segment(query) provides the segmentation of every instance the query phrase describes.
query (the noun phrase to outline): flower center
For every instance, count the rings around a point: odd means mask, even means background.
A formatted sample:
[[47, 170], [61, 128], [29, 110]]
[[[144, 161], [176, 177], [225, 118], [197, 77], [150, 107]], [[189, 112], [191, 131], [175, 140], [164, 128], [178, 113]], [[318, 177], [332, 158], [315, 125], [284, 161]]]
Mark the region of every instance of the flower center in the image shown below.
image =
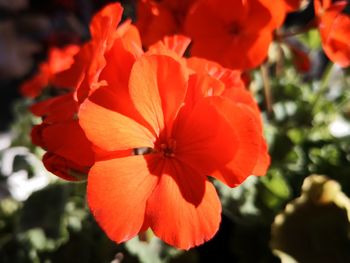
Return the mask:
[[240, 25], [237, 23], [233, 23], [229, 26], [229, 30], [228, 28], [230, 34], [233, 35], [238, 35], [240, 33], [241, 29]]
[[174, 157], [175, 155], [176, 145], [176, 141], [173, 139], [169, 139], [164, 141], [162, 139], [160, 142], [156, 143], [154, 148], [145, 147], [137, 148], [133, 149], [133, 154], [136, 155], [142, 155], [153, 154], [155, 153], [160, 154], [167, 158]]
[[162, 152], [164, 157], [173, 157], [175, 156], [176, 142], [174, 139], [169, 139], [167, 142], [163, 143], [160, 144], [159, 149], [160, 147], [159, 151]]

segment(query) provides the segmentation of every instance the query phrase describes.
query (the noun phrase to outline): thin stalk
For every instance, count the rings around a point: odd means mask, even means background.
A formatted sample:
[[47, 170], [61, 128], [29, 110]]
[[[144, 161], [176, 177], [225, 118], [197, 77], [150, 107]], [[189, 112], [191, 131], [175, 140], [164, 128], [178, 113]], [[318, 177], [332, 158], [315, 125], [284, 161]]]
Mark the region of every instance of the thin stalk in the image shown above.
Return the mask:
[[268, 115], [269, 118], [272, 118], [273, 114], [273, 110], [272, 105], [273, 103], [271, 89], [270, 81], [269, 77], [267, 64], [262, 64], [260, 68], [262, 78], [264, 87], [265, 102]]
[[312, 110], [315, 114], [315, 111], [322, 96], [327, 91], [329, 86], [329, 82], [334, 63], [330, 62], [329, 62], [325, 70], [321, 79], [321, 82], [320, 87], [316, 94], [316, 96], [312, 104]]

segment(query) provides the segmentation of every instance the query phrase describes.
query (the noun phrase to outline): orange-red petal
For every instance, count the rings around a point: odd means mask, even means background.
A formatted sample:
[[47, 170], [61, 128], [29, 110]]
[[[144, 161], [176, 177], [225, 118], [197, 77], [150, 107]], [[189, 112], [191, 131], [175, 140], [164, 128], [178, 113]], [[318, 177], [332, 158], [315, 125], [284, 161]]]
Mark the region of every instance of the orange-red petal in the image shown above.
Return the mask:
[[142, 41], [145, 46], [149, 46], [162, 39], [164, 36], [178, 33], [180, 29], [179, 25], [170, 9], [163, 5], [150, 0], [140, 0], [137, 7], [137, 18], [136, 25], [141, 33]]
[[83, 131], [76, 120], [68, 121], [49, 125], [43, 129], [42, 134], [42, 139], [45, 143], [45, 147], [48, 151], [53, 152], [65, 158], [82, 166], [91, 166], [94, 161], [94, 154], [92, 150], [92, 145], [87, 139]]
[[59, 96], [48, 99], [37, 103], [31, 106], [30, 110], [33, 114], [44, 118], [44, 123], [53, 123], [65, 121], [69, 120], [73, 120], [77, 110], [77, 105], [73, 98], [73, 92], [68, 94]]
[[257, 117], [255, 115], [251, 109], [244, 105], [240, 104], [236, 104], [227, 99], [228, 100], [218, 100], [217, 103], [219, 103], [218, 108], [225, 119], [229, 122], [236, 137], [235, 154], [229, 163], [227, 163], [225, 167], [217, 169], [212, 175], [226, 184], [232, 187], [236, 186], [243, 182], [248, 176], [252, 174], [258, 162], [259, 157], [262, 153], [262, 140], [261, 127]]
[[146, 202], [157, 184], [158, 177], [151, 174], [150, 167], [152, 160], [146, 160], [147, 157], [140, 155], [127, 157], [98, 162], [91, 168], [88, 178], [87, 191], [88, 203], [90, 208], [98, 223], [111, 239], [117, 242], [122, 242], [128, 240], [137, 235], [145, 221]]
[[[89, 140], [102, 149], [108, 151], [115, 151], [124, 150], [142, 147], [153, 147], [154, 137], [149, 130], [132, 119], [125, 116], [119, 113], [103, 107], [87, 99], [81, 106], [79, 112], [79, 122]], [[107, 97], [110, 94], [106, 94]]]
[[[176, 141], [176, 146], [175, 157], [181, 162], [194, 167], [204, 175], [209, 175], [217, 169], [224, 167], [234, 157], [236, 150], [238, 141], [230, 124], [221, 114], [220, 109], [217, 108], [218, 102], [226, 99], [217, 97], [208, 97], [198, 101], [192, 112], [186, 110], [185, 106], [178, 116], [182, 118], [175, 125], [172, 136]], [[188, 116], [182, 116], [186, 114]]]
[[302, 1], [300, 0], [284, 0], [286, 7], [286, 11], [288, 12], [292, 12], [296, 11], [300, 8], [301, 4]]
[[179, 57], [181, 58], [183, 56], [191, 41], [191, 39], [185, 36], [181, 35], [175, 35], [171, 36], [167, 36], [162, 39], [151, 46], [149, 48], [148, 53], [161, 54], [168, 55], [174, 57]]
[[221, 220], [221, 205], [215, 189], [212, 184], [208, 181], [196, 170], [186, 165], [181, 164], [175, 161], [166, 160], [162, 171], [162, 175], [159, 182], [147, 203], [147, 218], [151, 228], [157, 236], [169, 244], [178, 248], [187, 249], [200, 244], [212, 238], [217, 231]]
[[63, 157], [51, 152], [47, 152], [43, 157], [43, 162], [45, 167], [48, 171], [65, 180], [72, 181], [78, 181], [85, 180], [88, 172], [90, 167], [82, 166], [64, 158]]
[[266, 141], [262, 137], [260, 148], [257, 162], [253, 170], [252, 174], [258, 176], [262, 176], [266, 175], [266, 173], [270, 165], [270, 156], [268, 152], [268, 149]]
[[149, 56], [144, 56], [135, 63], [132, 69], [129, 82], [130, 95], [135, 107], [145, 120], [152, 127], [154, 134], [159, 135], [163, 128], [170, 135], [172, 124], [184, 99], [187, 87], [188, 75], [187, 69], [180, 63], [170, 57], [161, 55], [151, 55]]
[[41, 92], [47, 86], [55, 81], [55, 75], [70, 68], [74, 61], [73, 58], [75, 54], [79, 52], [79, 47], [74, 45], [69, 45], [63, 48], [57, 48], [53, 47], [49, 50], [48, 57], [47, 61], [40, 63], [39, 70], [34, 77], [28, 80], [22, 85], [21, 89], [21, 93], [25, 96], [33, 98], [37, 97]]
[[[105, 35], [112, 35], [120, 21], [122, 16], [123, 10], [122, 6], [118, 3], [112, 3], [108, 5], [107, 5], [94, 16], [91, 22], [90, 27], [90, 31], [93, 39], [105, 38]], [[111, 44], [112, 39], [108, 39], [106, 44], [107, 46]]]
[[79, 52], [80, 48], [79, 46], [75, 45], [69, 45], [63, 48], [56, 48], [54, 47], [49, 50], [48, 61], [48, 65], [50, 69], [51, 74], [54, 74], [70, 68], [74, 61], [73, 57]]

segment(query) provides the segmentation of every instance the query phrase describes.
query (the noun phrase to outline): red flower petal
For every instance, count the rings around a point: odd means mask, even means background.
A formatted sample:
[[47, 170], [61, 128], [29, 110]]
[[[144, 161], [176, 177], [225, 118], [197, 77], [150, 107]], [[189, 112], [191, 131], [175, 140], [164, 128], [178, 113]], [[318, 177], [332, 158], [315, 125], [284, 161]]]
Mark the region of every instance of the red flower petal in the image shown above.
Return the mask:
[[[198, 101], [192, 112], [179, 113], [181, 119], [175, 124], [172, 136], [176, 141], [176, 146], [175, 157], [182, 162], [194, 167], [204, 175], [209, 175], [217, 169], [224, 167], [233, 157], [237, 150], [238, 141], [230, 125], [225, 118], [223, 118], [217, 106], [219, 101], [225, 99], [217, 97], [209, 97]], [[188, 116], [184, 116], [181, 114], [188, 114]], [[183, 112], [187, 109], [184, 107]]]
[[237, 22], [237, 24], [243, 21], [246, 16], [247, 12], [243, 7], [243, 1], [230, 1], [226, 0], [224, 4], [219, 4], [214, 0], [207, 0], [205, 1], [197, 1], [190, 10], [186, 18], [185, 25], [186, 36], [187, 35], [194, 40], [204, 38], [217, 38], [221, 38], [221, 36], [226, 34], [230, 29], [230, 24]]
[[137, 11], [137, 18], [136, 25], [140, 32], [142, 37], [142, 41], [145, 46], [149, 46], [157, 41], [162, 39], [164, 36], [178, 33], [181, 29], [179, 24], [176, 20], [176, 18], [170, 9], [160, 3], [160, 4], [154, 2], [149, 0], [142, 0], [138, 2]]
[[117, 30], [115, 33], [116, 37], [111, 48], [105, 55], [107, 61], [106, 65], [101, 72], [100, 79], [107, 81], [109, 88], [112, 92], [115, 92], [120, 99], [118, 104], [124, 103], [125, 104], [131, 104], [128, 87], [128, 83], [132, 67], [138, 57], [142, 55], [143, 53], [139, 35], [137, 29], [133, 26], [128, 23], [129, 22], [124, 22]]
[[55, 74], [62, 71], [67, 69], [70, 68], [74, 61], [73, 57], [79, 52], [80, 48], [79, 46], [73, 45], [69, 45], [63, 48], [51, 48], [49, 52], [48, 59], [48, 65], [50, 69], [51, 74]]
[[167, 36], [162, 39], [151, 46], [149, 48], [148, 53], [160, 54], [169, 55], [173, 57], [173, 53], [175, 53], [175, 57], [181, 57], [183, 56], [191, 41], [191, 39], [185, 36], [181, 35], [175, 35], [171, 36]]
[[130, 95], [133, 102], [136, 108], [143, 117], [152, 128], [155, 134], [159, 134], [165, 128], [166, 132], [170, 134], [172, 128], [172, 124], [184, 99], [187, 87], [188, 75], [187, 68], [183, 67], [180, 63], [168, 56], [156, 55], [158, 56], [153, 55], [143, 57], [134, 64], [129, 81]]
[[80, 85], [85, 75], [84, 71], [89, 63], [91, 59], [92, 54], [91, 50], [91, 46], [89, 42], [83, 45], [82, 45], [79, 51], [74, 57], [74, 62], [71, 66], [71, 67], [63, 71], [56, 74], [53, 77], [52, 83], [56, 86], [61, 87], [74, 89]]
[[266, 175], [266, 173], [270, 165], [270, 157], [268, 153], [268, 149], [266, 141], [262, 138], [260, 147], [258, 159], [253, 171], [252, 174], [258, 176], [262, 176]]
[[74, 119], [77, 109], [77, 105], [73, 98], [73, 92], [68, 94], [59, 96], [51, 98], [35, 104], [31, 106], [30, 110], [34, 114], [41, 117], [44, 117], [44, 123], [53, 123], [65, 121]]
[[79, 52], [79, 47], [74, 45], [70, 45], [63, 48], [50, 48], [47, 61], [40, 63], [39, 70], [34, 77], [25, 82], [21, 87], [21, 93], [25, 96], [33, 98], [37, 97], [46, 86], [53, 83], [55, 80], [55, 75], [70, 68], [74, 61], [73, 58], [75, 54]]
[[197, 73], [209, 75], [218, 80], [222, 82], [229, 88], [236, 88], [245, 89], [244, 83], [242, 79], [242, 72], [238, 70], [232, 70], [224, 67], [219, 64], [212, 61], [201, 58], [193, 57], [187, 59], [187, 65]]
[[244, 181], [249, 175], [253, 174], [253, 171], [258, 161], [260, 154], [263, 137], [262, 137], [260, 124], [257, 120], [257, 118], [253, 112], [244, 105], [235, 104], [229, 100], [217, 100], [217, 108], [223, 116], [230, 124], [236, 136], [235, 155], [231, 160], [224, 168], [220, 168], [212, 175], [226, 184], [232, 187], [236, 186]]
[[[264, 21], [268, 18], [270, 20], [266, 27], [268, 27], [272, 30], [276, 29], [282, 25], [286, 16], [287, 9], [285, 0], [280, 1], [270, 0], [257, 0], [255, 6], [254, 4], [255, 10], [251, 10], [250, 16], [251, 15], [258, 15], [260, 18], [260, 23]], [[266, 11], [271, 14], [266, 15], [262, 13], [266, 12]], [[250, 23], [251, 20], [247, 20], [250, 25], [252, 25], [255, 23]], [[255, 19], [252, 20], [255, 21]]]
[[49, 125], [43, 129], [42, 134], [42, 138], [45, 143], [45, 147], [47, 151], [53, 152], [61, 156], [66, 159], [70, 160], [82, 166], [91, 166], [94, 161], [94, 154], [91, 147], [92, 147], [91, 143], [88, 141], [82, 129], [76, 120], [72, 120], [70, 121]]
[[[88, 99], [81, 105], [79, 112], [79, 122], [89, 140], [102, 149], [108, 151], [113, 151], [124, 150], [141, 147], [153, 147], [154, 137], [149, 130], [132, 119], [111, 110], [98, 105]], [[108, 92], [106, 95], [106, 99], [108, 102]]]
[[260, 111], [256, 103], [248, 91], [242, 88], [233, 87], [225, 90], [223, 96], [230, 98], [234, 102], [238, 104], [242, 104], [247, 107], [248, 107], [255, 119], [256, 124], [258, 129], [261, 136], [259, 151], [259, 156], [258, 154], [257, 162], [252, 173], [252, 174], [260, 176], [265, 175], [270, 164], [270, 157], [268, 151], [267, 145], [263, 136], [263, 132], [262, 121], [260, 117]]
[[90, 167], [85, 167], [77, 164], [62, 157], [56, 154], [49, 152], [47, 152], [43, 157], [43, 162], [45, 167], [48, 171], [65, 180], [72, 181], [79, 181], [84, 180], [86, 179], [89, 168]]
[[292, 12], [296, 11], [300, 8], [302, 0], [285, 0], [285, 4], [286, 6], [287, 12]]
[[325, 10], [331, 6], [332, 2], [332, 0], [314, 0], [314, 5], [315, 15], [318, 16], [322, 15]]
[[206, 74], [192, 74], [190, 77], [189, 81], [189, 85], [185, 100], [186, 108], [192, 109], [196, 104], [198, 101], [204, 97], [213, 96], [217, 96], [221, 95], [224, 91], [225, 87], [224, 83], [217, 79]]
[[[264, 62], [267, 57], [268, 51], [269, 46], [272, 41], [272, 32], [267, 30], [261, 30], [258, 35], [247, 37], [242, 36], [242, 37], [239, 43], [233, 44], [232, 48], [237, 48], [235, 51], [231, 49], [227, 54], [231, 61], [226, 61], [224, 60], [227, 67], [234, 68], [239, 68], [241, 69], [258, 67], [257, 66]], [[243, 61], [239, 56], [237, 50], [239, 50], [242, 52], [247, 52], [245, 57], [246, 61]], [[237, 63], [234, 62], [235, 59], [239, 59]]]
[[[245, 89], [241, 79], [241, 72], [226, 69], [213, 62], [197, 58], [192, 58], [187, 61], [190, 67], [196, 71], [202, 73], [202, 75], [197, 74], [191, 75], [189, 88], [187, 94], [186, 101], [186, 105], [193, 105], [201, 98], [207, 96], [221, 95], [228, 98], [233, 102], [239, 104], [243, 104], [248, 107], [255, 117], [261, 135], [263, 133], [262, 126], [262, 122], [260, 116], [260, 111], [256, 103], [250, 93]], [[267, 149], [266, 143], [263, 137], [261, 136], [260, 147], [258, 158], [252, 174], [257, 175], [265, 175], [270, 163], [270, 158]], [[203, 79], [209, 76], [205, 75], [205, 73], [215, 77], [215, 79], [218, 83], [211, 81], [211, 83], [205, 83]], [[219, 83], [224, 84], [225, 82], [226, 88], [220, 87]]]
[[155, 234], [170, 245], [183, 249], [188, 249], [194, 246], [199, 245], [213, 237], [218, 230], [221, 219], [221, 208], [220, 201], [213, 185], [197, 172], [189, 166], [180, 164], [175, 161], [165, 161], [159, 183], [150, 197], [147, 203], [147, 218], [151, 228]]
[[130, 239], [138, 234], [144, 222], [147, 198], [148, 199], [155, 187], [158, 180], [158, 177], [151, 174], [150, 164], [153, 160], [146, 160], [147, 157], [140, 155], [98, 162], [91, 168], [88, 179], [87, 192], [89, 206], [97, 221], [111, 239], [117, 242], [122, 242]]
[[[85, 72], [77, 88], [76, 93], [77, 100], [81, 103], [89, 94], [102, 85], [99, 80], [100, 74], [106, 64], [105, 54], [109, 51], [113, 44], [116, 37], [118, 36], [116, 30], [117, 26], [121, 19], [123, 9], [119, 3], [114, 3], [106, 6], [94, 16], [90, 26], [90, 30], [92, 35], [92, 39], [86, 47], [88, 51], [86, 55], [88, 58], [86, 65], [84, 64]], [[124, 26], [121, 33], [125, 31]]]
[[[116, 29], [121, 19], [123, 11], [123, 9], [120, 3], [113, 3], [108, 5], [107, 5], [94, 16], [91, 22], [90, 27], [90, 31], [93, 39], [96, 39], [105, 38], [105, 35], [112, 35], [112, 34]], [[111, 43], [107, 43], [107, 45], [109, 44]]]
[[45, 127], [47, 127], [47, 124], [43, 123], [41, 123], [41, 124], [33, 126], [32, 130], [31, 131], [31, 137], [32, 143], [45, 149], [45, 142], [43, 140], [42, 136], [42, 132]]

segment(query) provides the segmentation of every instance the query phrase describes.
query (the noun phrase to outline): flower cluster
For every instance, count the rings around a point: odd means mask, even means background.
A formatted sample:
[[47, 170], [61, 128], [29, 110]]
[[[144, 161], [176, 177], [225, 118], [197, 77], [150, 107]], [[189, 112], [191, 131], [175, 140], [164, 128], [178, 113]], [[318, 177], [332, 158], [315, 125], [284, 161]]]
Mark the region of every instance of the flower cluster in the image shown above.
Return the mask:
[[[117, 3], [106, 6], [93, 17], [90, 25], [91, 39], [82, 45], [51, 49], [47, 61], [40, 65], [38, 74], [22, 86], [22, 93], [37, 100], [31, 108], [32, 113], [42, 118], [42, 122], [32, 129], [32, 142], [46, 150], [43, 160], [46, 169], [64, 179], [72, 181], [87, 180], [87, 194], [88, 204], [98, 223], [111, 239], [117, 242], [123, 242], [150, 228], [156, 235], [167, 243], [178, 248], [187, 249], [209, 240], [218, 230], [221, 218], [221, 204], [215, 189], [208, 176], [217, 179], [231, 187], [239, 185], [250, 175], [265, 175], [270, 162], [259, 109], [243, 81], [242, 71], [256, 67], [266, 59], [268, 47], [274, 37], [274, 31], [281, 26], [287, 12], [298, 8], [300, 1], [278, 1], [260, 0], [240, 1], [224, 0], [219, 5], [214, 0], [186, 1], [162, 1], [140, 0], [138, 7], [138, 19], [135, 27], [129, 19], [121, 23], [123, 8]], [[349, 55], [341, 34], [329, 30], [329, 16], [339, 16], [344, 4], [339, 2], [334, 7], [326, 4], [315, 6], [325, 49], [329, 57], [344, 64]], [[189, 50], [192, 57], [183, 56]]]
[[[276, 29], [280, 30], [283, 23], [288, 13], [298, 10], [302, 4], [302, 0], [283, 0], [279, 1], [267, 0], [225, 0], [220, 2], [213, 0], [183, 0], [179, 1], [169, 0], [139, 0], [137, 12], [138, 18], [136, 25], [140, 30], [144, 45], [150, 46], [164, 36], [178, 33], [185, 34], [193, 40], [191, 54], [218, 62], [222, 65], [232, 69], [247, 70], [257, 67], [266, 60], [269, 47], [273, 40], [284, 41], [275, 34]], [[312, 0], [315, 7], [316, 21], [309, 24], [317, 26], [320, 30], [324, 51], [331, 60], [343, 67], [349, 66], [350, 56], [350, 48], [347, 42], [350, 36], [350, 17], [345, 13], [346, 1], [318, 0]], [[292, 52], [299, 51], [292, 48]]]

